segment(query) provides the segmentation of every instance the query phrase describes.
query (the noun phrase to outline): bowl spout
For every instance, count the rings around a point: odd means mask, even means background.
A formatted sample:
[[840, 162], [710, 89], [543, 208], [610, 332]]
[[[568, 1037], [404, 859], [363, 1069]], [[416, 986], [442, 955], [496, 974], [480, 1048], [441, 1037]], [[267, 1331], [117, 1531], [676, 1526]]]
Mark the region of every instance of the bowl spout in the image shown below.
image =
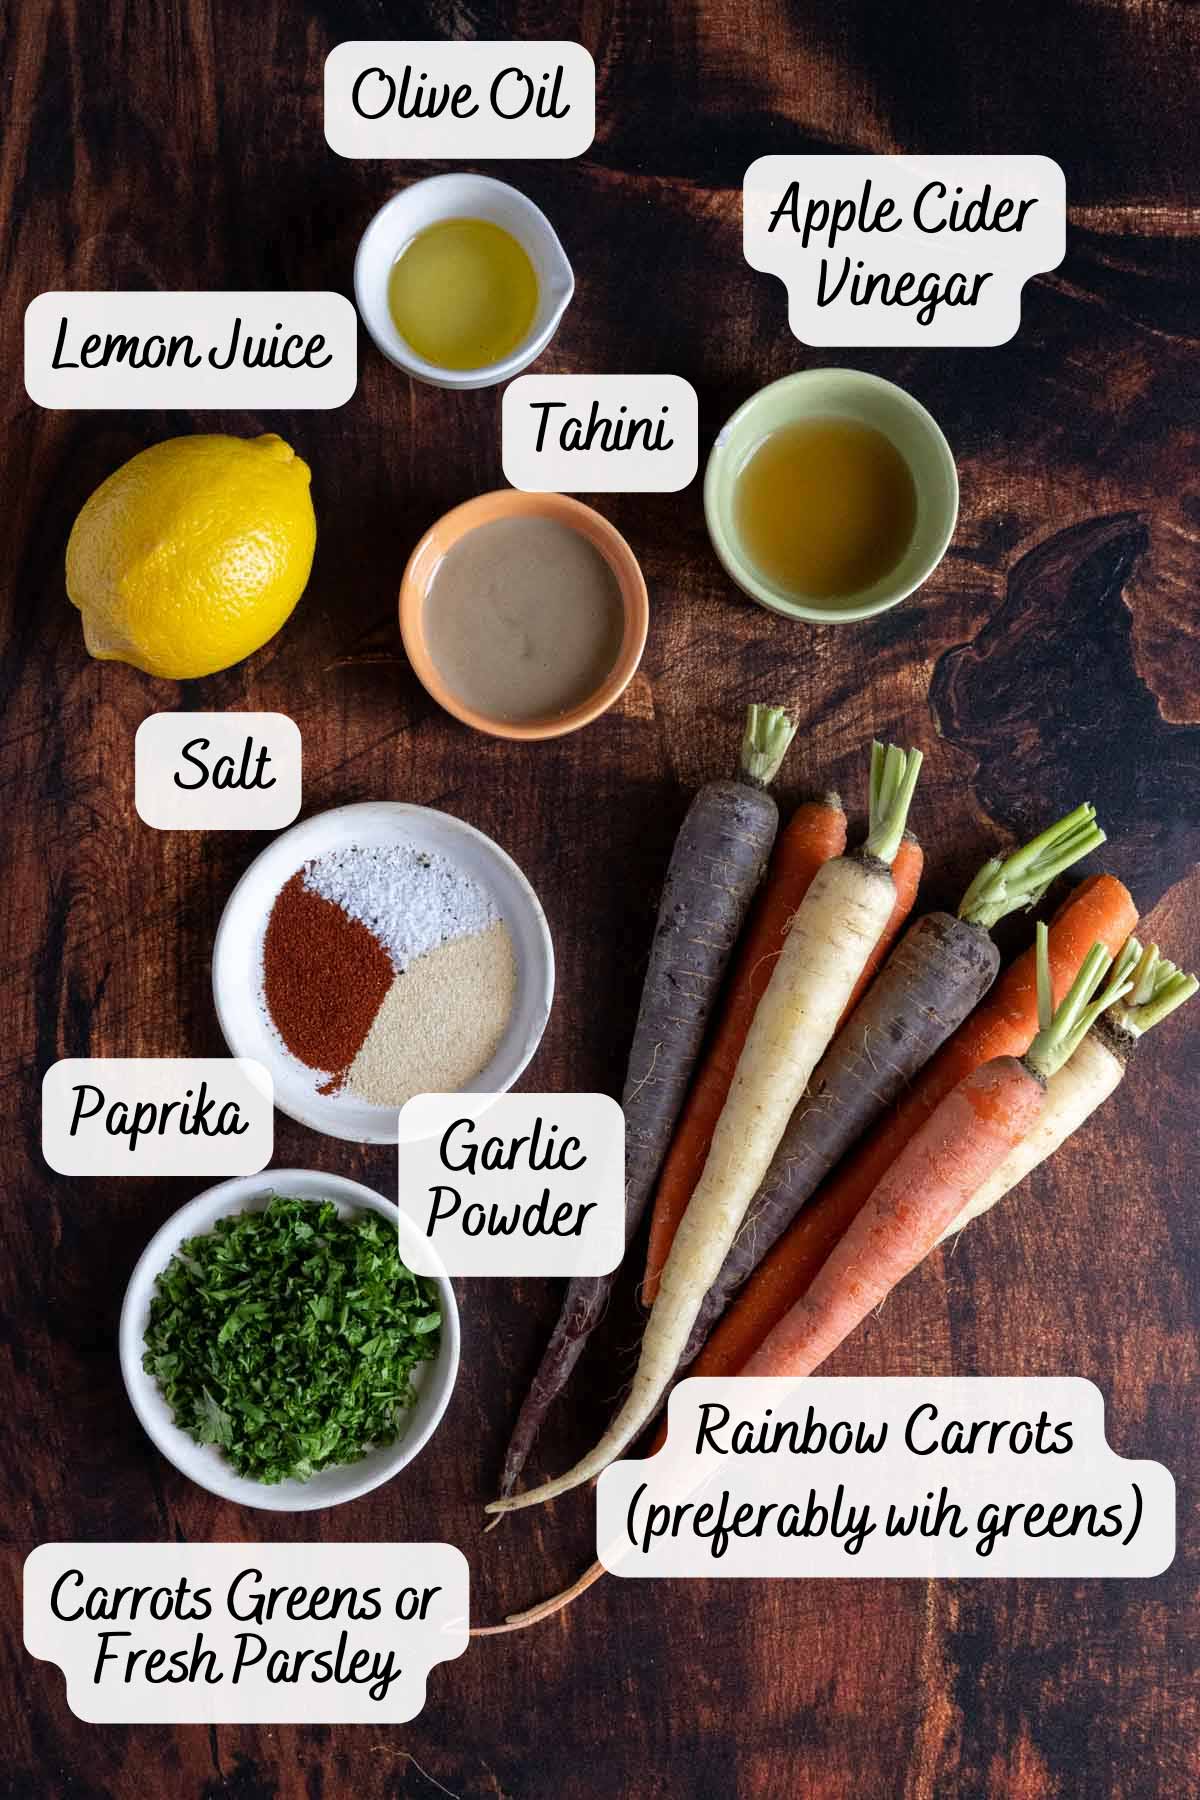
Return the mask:
[[573, 296], [575, 284], [573, 270], [557, 238], [549, 248], [549, 266], [545, 284], [545, 289], [552, 314], [557, 321]]

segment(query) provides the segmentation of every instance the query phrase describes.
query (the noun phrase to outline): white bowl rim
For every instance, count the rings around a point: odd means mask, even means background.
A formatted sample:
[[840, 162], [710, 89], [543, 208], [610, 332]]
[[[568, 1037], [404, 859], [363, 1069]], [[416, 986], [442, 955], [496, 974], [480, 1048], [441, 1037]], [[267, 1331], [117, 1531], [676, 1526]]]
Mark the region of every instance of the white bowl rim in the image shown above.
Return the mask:
[[[378, 1488], [413, 1461], [441, 1423], [456, 1383], [461, 1353], [461, 1330], [456, 1298], [445, 1270], [435, 1275], [442, 1306], [442, 1337], [438, 1360], [447, 1358], [427, 1419], [421, 1430], [402, 1435], [369, 1474], [352, 1475], [358, 1463], [345, 1464], [346, 1480], [338, 1493], [305, 1496], [304, 1483], [290, 1482], [272, 1486], [241, 1477], [217, 1452], [202, 1461], [203, 1474], [194, 1465], [200, 1453], [212, 1448], [200, 1445], [170, 1419], [158, 1416], [148, 1403], [148, 1395], [159, 1392], [153, 1377], [143, 1370], [144, 1318], [155, 1281], [182, 1241], [210, 1230], [218, 1218], [249, 1208], [246, 1203], [303, 1183], [318, 1183], [325, 1197], [346, 1208], [374, 1211], [397, 1225], [403, 1259], [406, 1233], [410, 1244], [418, 1234], [398, 1205], [364, 1184], [326, 1172], [291, 1168], [266, 1170], [257, 1175], [233, 1177], [209, 1187], [178, 1208], [156, 1230], [137, 1259], [125, 1288], [118, 1328], [119, 1363], [126, 1392], [137, 1419], [157, 1450], [185, 1477], [219, 1498], [260, 1510], [275, 1512], [309, 1512], [343, 1504]], [[436, 1259], [436, 1251], [422, 1238], [423, 1252]]]
[[[365, 226], [355, 254], [353, 284], [358, 315], [377, 349], [395, 366], [430, 385], [453, 390], [470, 390], [499, 385], [520, 373], [541, 355], [556, 333], [575, 292], [574, 270], [549, 216], [523, 190], [496, 177], [465, 170], [440, 173], [413, 181], [387, 197]], [[383, 338], [372, 322], [373, 308], [368, 298], [365, 265], [375, 237], [382, 232], [390, 214], [401, 211], [418, 192], [428, 195], [465, 181], [512, 198], [544, 236], [547, 246], [562, 272], [563, 289], [540, 331], [530, 334], [504, 359], [468, 370], [452, 370], [424, 359], [396, 332], [393, 338]]]
[[[223, 948], [233, 927], [235, 903], [263, 859], [276, 852], [279, 845], [317, 823], [369, 812], [432, 817], [480, 843], [505, 868], [527, 908], [540, 948], [539, 980], [535, 995], [537, 1025], [527, 1034], [511, 1066], [506, 1067], [502, 1083], [489, 1083], [488, 1092], [506, 1092], [519, 1080], [540, 1046], [553, 1004], [556, 978], [555, 954], [549, 924], [539, 898], [522, 869], [503, 847], [481, 830], [454, 815], [414, 802], [382, 800], [345, 803], [310, 815], [277, 833], [249, 864], [229, 893], [214, 935], [211, 962], [213, 1001], [220, 1029], [231, 1056], [251, 1054], [237, 1047], [237, 1033], [225, 1001], [220, 970]], [[342, 1134], [316, 1123], [301, 1106], [283, 1100], [275, 1083], [274, 1106], [280, 1112], [319, 1135], [350, 1143], [394, 1143], [399, 1109], [378, 1109], [388, 1114], [390, 1124], [363, 1138], [350, 1130]]]

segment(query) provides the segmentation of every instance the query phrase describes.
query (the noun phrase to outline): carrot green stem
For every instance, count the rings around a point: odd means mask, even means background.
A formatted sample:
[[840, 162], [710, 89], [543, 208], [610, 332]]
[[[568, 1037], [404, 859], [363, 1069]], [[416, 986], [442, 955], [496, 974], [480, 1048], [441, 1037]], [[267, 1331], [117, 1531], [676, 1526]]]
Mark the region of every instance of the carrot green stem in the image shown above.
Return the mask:
[[1039, 1030], [1023, 1060], [1040, 1077], [1047, 1080], [1068, 1060], [1100, 1014], [1132, 989], [1132, 963], [1123, 950], [1124, 971], [1118, 978], [1116, 971], [1099, 999], [1092, 998], [1114, 960], [1101, 942], [1093, 945], [1060, 1005], [1054, 1009], [1048, 949], [1049, 928], [1039, 921], [1036, 930], [1036, 962]]
[[1109, 970], [1107, 983], [1098, 997], [1102, 1011], [1112, 1006], [1124, 998], [1133, 994], [1137, 979], [1136, 972], [1143, 955], [1140, 943], [1134, 936], [1129, 936]]
[[739, 778], [750, 786], [767, 787], [773, 781], [797, 728], [782, 708], [753, 704], [748, 707], [746, 725], [739, 760]]
[[869, 831], [864, 848], [868, 854], [889, 865], [894, 861], [904, 834], [908, 812], [923, 759], [919, 750], [903, 751], [893, 745], [885, 746], [876, 740], [871, 748]]
[[1131, 976], [1125, 996], [1114, 996], [1112, 1023], [1118, 1030], [1135, 1039], [1140, 1037], [1190, 998], [1200, 986], [1196, 976], [1184, 973], [1174, 964], [1161, 956], [1157, 945], [1152, 944], [1143, 949], [1136, 939], [1130, 937], [1121, 955], [1129, 955]]
[[1095, 822], [1095, 808], [1089, 803], [1084, 803], [1007, 858], [994, 857], [982, 866], [962, 897], [958, 916], [966, 922], [977, 924], [988, 930], [1013, 911], [1037, 904], [1053, 879], [1105, 842], [1105, 834]]

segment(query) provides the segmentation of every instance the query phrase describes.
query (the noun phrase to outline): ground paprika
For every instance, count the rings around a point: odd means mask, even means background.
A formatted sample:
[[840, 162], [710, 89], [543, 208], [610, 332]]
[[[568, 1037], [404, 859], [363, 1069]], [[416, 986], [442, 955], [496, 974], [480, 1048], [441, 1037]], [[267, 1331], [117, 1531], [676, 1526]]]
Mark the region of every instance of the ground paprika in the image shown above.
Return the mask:
[[269, 1014], [287, 1049], [306, 1066], [329, 1075], [320, 1092], [338, 1091], [372, 1024], [394, 977], [392, 961], [380, 941], [366, 926], [307, 886], [300, 870], [281, 889], [268, 920], [263, 953], [264, 994]]

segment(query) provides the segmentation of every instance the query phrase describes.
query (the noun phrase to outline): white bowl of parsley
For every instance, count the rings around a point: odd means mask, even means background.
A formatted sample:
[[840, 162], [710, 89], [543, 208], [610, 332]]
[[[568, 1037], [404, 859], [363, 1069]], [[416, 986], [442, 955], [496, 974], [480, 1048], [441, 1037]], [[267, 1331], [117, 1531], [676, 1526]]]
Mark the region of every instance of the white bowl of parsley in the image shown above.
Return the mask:
[[383, 1483], [412, 1461], [438, 1425], [453, 1389], [459, 1358], [459, 1314], [448, 1278], [414, 1276], [404, 1258], [414, 1254], [414, 1230], [395, 1205], [359, 1183], [322, 1173], [286, 1169], [222, 1182], [186, 1204], [155, 1234], [133, 1270], [123, 1303], [119, 1339], [122, 1374], [134, 1411], [157, 1448], [189, 1478], [220, 1497], [275, 1511], [316, 1510], [356, 1498]]

